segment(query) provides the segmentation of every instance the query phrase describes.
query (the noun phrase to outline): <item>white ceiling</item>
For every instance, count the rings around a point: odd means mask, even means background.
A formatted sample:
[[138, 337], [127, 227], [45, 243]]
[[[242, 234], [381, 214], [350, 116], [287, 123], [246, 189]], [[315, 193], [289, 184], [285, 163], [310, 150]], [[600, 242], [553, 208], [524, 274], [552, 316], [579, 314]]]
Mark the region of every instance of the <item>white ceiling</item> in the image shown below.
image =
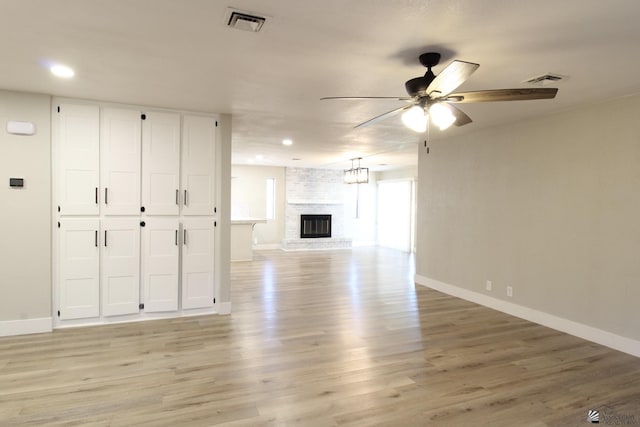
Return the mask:
[[[640, 2], [636, 0], [541, 0], [537, 1], [503, 0], [269, 0], [1, 0], [0, 13], [2, 66], [0, 72], [0, 88], [92, 99], [233, 115], [233, 163], [345, 168], [350, 158], [363, 155], [362, 165], [378, 170], [417, 163], [417, 145], [426, 138], [403, 127], [398, 116], [359, 130], [352, 126], [401, 105], [397, 102], [319, 101], [322, 96], [405, 96], [404, 81], [425, 74], [416, 57], [432, 50], [443, 53], [442, 64], [434, 69], [436, 75], [452, 58], [480, 63], [480, 69], [459, 89], [463, 90], [526, 87], [522, 80], [548, 72], [568, 75], [555, 100], [460, 105], [475, 122], [459, 129], [431, 130], [431, 140], [499, 124], [565, 110], [575, 106], [640, 92], [640, 24]], [[229, 6], [268, 17], [260, 34], [226, 28], [225, 17]], [[62, 81], [50, 75], [44, 64], [55, 60], [75, 68], [76, 77]], [[294, 139], [291, 147], [281, 146], [282, 138]]]

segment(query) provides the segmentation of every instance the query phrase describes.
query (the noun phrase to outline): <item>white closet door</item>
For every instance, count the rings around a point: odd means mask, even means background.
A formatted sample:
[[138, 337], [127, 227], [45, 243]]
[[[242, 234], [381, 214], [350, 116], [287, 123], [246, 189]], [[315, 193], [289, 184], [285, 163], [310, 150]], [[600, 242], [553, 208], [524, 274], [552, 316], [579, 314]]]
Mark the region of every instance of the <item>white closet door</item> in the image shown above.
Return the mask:
[[136, 218], [112, 218], [102, 220], [101, 244], [102, 250], [102, 307], [103, 315], [110, 316], [137, 313], [139, 312], [140, 274], [140, 220]]
[[58, 245], [59, 263], [59, 278], [58, 282], [60, 319], [64, 320], [96, 317], [100, 316], [99, 297], [99, 262], [100, 258], [99, 219], [73, 219], [63, 218], [60, 222]]
[[98, 191], [99, 185], [99, 106], [66, 104], [60, 104], [58, 115], [57, 142], [56, 147], [58, 162], [57, 200], [60, 207], [60, 215], [99, 215]]
[[142, 229], [142, 276], [145, 307], [145, 312], [178, 311], [179, 279], [179, 250], [180, 246], [179, 223], [178, 218], [147, 218]]
[[134, 215], [140, 213], [140, 172], [141, 150], [141, 115], [140, 111], [122, 109], [104, 108], [102, 112], [101, 123], [101, 181], [102, 187], [101, 196], [105, 215]]
[[147, 215], [178, 215], [179, 211], [180, 130], [180, 114], [153, 112], [149, 112], [142, 124], [142, 204]]
[[214, 285], [214, 220], [209, 218], [205, 219], [183, 219], [182, 264], [182, 308], [187, 309], [213, 307]]
[[182, 215], [213, 215], [215, 207], [215, 172], [216, 119], [211, 117], [184, 115], [183, 120], [182, 157]]

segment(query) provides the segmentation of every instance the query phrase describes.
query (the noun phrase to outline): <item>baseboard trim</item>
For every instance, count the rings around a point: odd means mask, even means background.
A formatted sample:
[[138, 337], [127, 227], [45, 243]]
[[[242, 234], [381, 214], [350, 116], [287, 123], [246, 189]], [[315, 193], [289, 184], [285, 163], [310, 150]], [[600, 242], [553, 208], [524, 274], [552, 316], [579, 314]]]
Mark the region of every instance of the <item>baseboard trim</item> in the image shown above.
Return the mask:
[[227, 315], [231, 314], [231, 307], [232, 303], [230, 302], [222, 302], [216, 304], [217, 313], [221, 315]]
[[456, 297], [469, 301], [551, 328], [635, 356], [640, 358], [640, 341], [635, 340], [593, 327], [537, 310], [485, 295], [480, 293], [455, 286], [419, 275], [415, 275], [415, 283], [447, 294]]
[[39, 318], [22, 320], [0, 321], [0, 337], [5, 336], [10, 336], [30, 334], [45, 333], [51, 332], [53, 328], [53, 321], [51, 317]]
[[282, 249], [282, 247], [281, 243], [272, 243], [270, 244], [259, 244], [253, 245], [253, 249], [256, 250], [267, 250]]

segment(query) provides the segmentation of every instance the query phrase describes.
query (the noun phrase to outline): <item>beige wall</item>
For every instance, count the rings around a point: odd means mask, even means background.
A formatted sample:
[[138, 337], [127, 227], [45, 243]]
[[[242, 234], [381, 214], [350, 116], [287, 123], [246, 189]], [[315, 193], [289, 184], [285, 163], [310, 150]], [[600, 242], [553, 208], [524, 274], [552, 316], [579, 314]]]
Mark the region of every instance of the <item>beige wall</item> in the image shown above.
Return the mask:
[[[603, 103], [535, 120], [479, 131], [433, 143], [430, 154], [421, 146], [419, 160], [418, 244], [417, 275], [504, 300], [632, 339], [640, 340], [640, 261], [640, 119], [640, 97], [636, 96]], [[493, 280], [493, 292], [485, 291], [485, 280]], [[513, 298], [506, 297], [506, 286], [513, 286]]]
[[216, 238], [216, 246], [215, 262], [217, 289], [220, 300], [223, 304], [218, 312], [222, 314], [228, 314], [231, 309], [230, 252], [230, 221], [231, 211], [230, 207], [231, 193], [231, 178], [232, 116], [228, 114], [220, 114], [221, 138], [216, 156], [218, 206], [220, 206], [218, 214], [219, 221], [220, 221]]
[[266, 179], [275, 177], [276, 183], [275, 206], [275, 218], [264, 224], [256, 224], [253, 234], [255, 244], [261, 245], [266, 244], [280, 244], [284, 236], [285, 206], [285, 167], [232, 165], [231, 192], [231, 218], [240, 218], [244, 217], [264, 219], [266, 214]]
[[[21, 321], [51, 317], [51, 184], [50, 177], [51, 157], [50, 132], [51, 124], [50, 101], [49, 96], [0, 91], [0, 198], [2, 206], [0, 210], [0, 234], [2, 242], [0, 246], [0, 321]], [[35, 122], [36, 134], [32, 136], [9, 135], [6, 131], [7, 120]], [[9, 189], [9, 177], [24, 178], [24, 189]]]

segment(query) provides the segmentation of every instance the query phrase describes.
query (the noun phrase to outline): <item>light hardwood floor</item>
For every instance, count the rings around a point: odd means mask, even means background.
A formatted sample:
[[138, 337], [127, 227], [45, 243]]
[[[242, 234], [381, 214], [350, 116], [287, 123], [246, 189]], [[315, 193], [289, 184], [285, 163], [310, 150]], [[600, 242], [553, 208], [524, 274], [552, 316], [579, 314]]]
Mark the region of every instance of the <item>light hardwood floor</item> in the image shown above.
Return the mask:
[[0, 426], [27, 425], [89, 425], [254, 426], [267, 425], [342, 426], [585, 426], [588, 409], [598, 409], [609, 421], [622, 420], [640, 425], [640, 359], [413, 284], [412, 256], [400, 252], [371, 248], [358, 248], [351, 251], [301, 252], [257, 251], [253, 262], [232, 263], [232, 316], [206, 316], [61, 330], [49, 334], [0, 338]]

